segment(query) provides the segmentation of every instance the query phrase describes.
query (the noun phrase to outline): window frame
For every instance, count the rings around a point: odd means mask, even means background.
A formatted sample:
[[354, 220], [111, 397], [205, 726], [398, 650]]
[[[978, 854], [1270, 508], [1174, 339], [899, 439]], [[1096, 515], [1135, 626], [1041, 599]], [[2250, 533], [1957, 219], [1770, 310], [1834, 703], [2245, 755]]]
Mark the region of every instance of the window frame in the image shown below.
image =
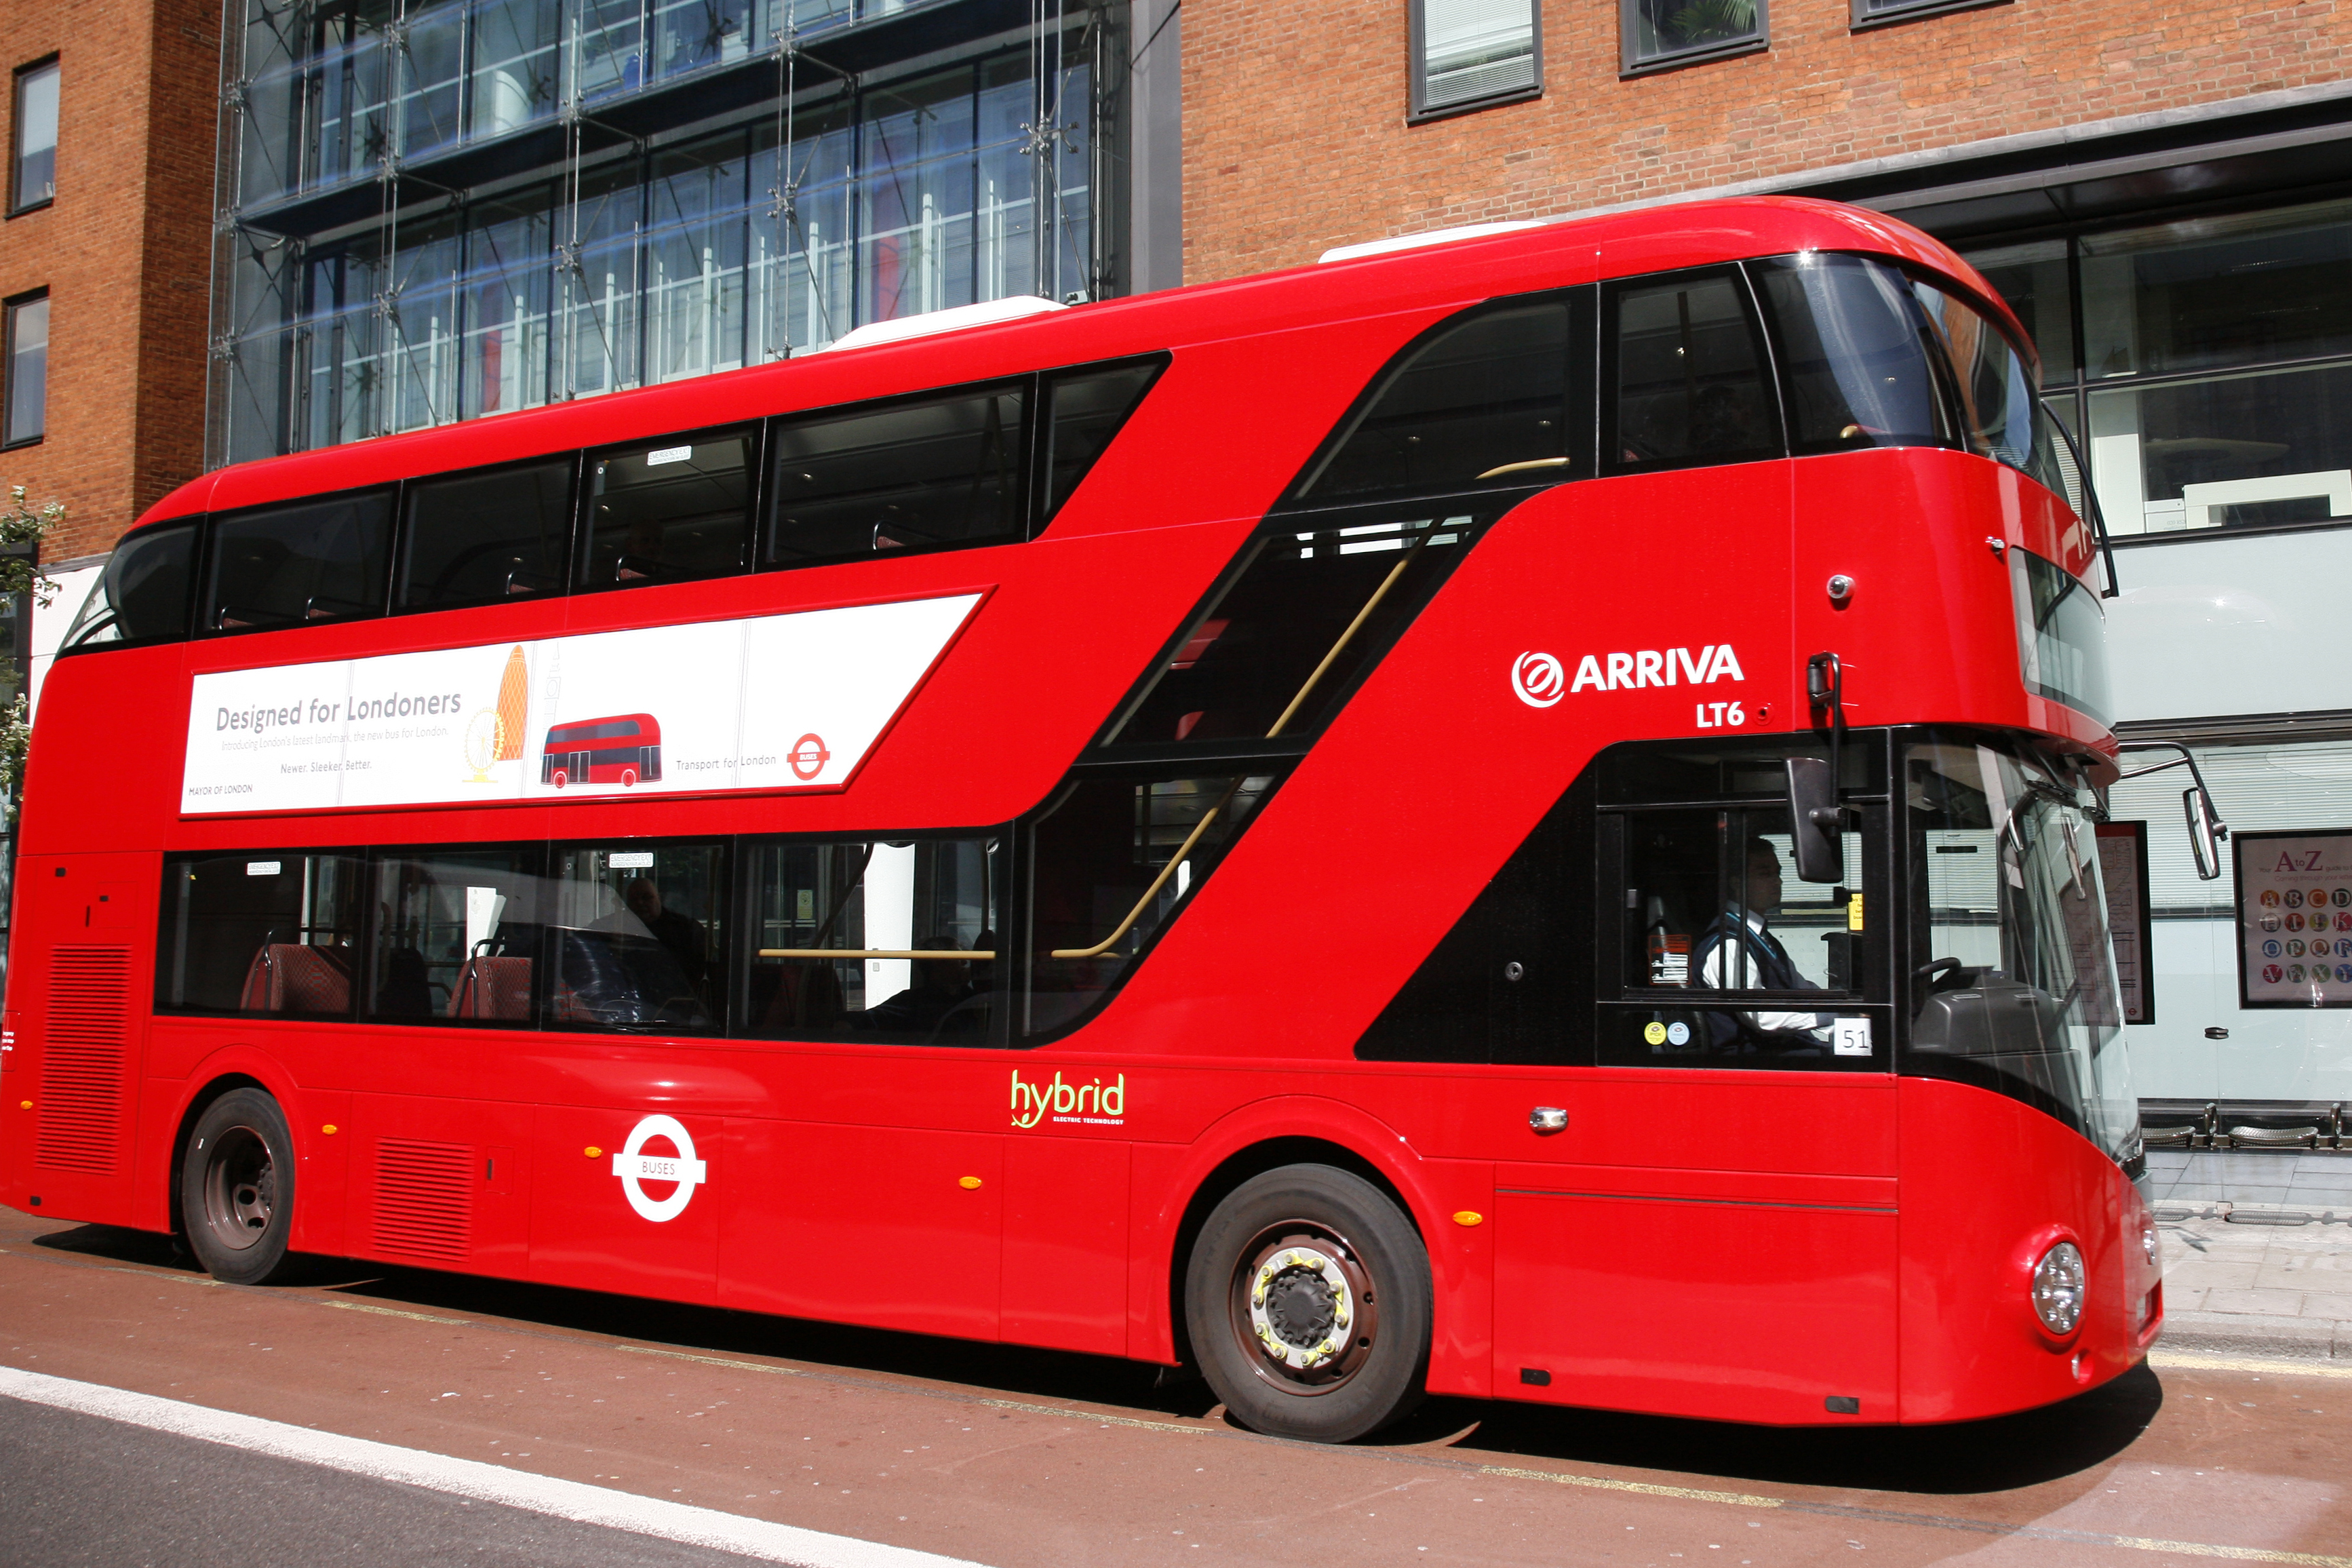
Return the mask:
[[43, 358], [41, 429], [31, 436], [11, 437], [6, 427], [16, 396], [17, 323], [20, 310], [36, 304], [47, 306], [51, 300], [51, 289], [45, 285], [0, 300], [0, 450], [15, 450], [40, 445], [46, 440], [49, 348], [54, 334], [45, 315]]
[[1770, 47], [1769, 0], [1756, 0], [1756, 32], [1751, 37], [1685, 48], [1637, 58], [1634, 44], [1639, 33], [1638, 0], [1619, 0], [1621, 80], [1653, 75], [1682, 68], [1768, 51]]
[[[1027, 861], [1034, 813], [1015, 820], [976, 828], [926, 828], [903, 832], [889, 830], [742, 834], [734, 836], [729, 953], [734, 964], [725, 981], [726, 1037], [753, 1046], [834, 1044], [860, 1049], [952, 1047], [971, 1051], [1020, 1050], [1034, 1046], [1011, 1028], [1019, 993], [1024, 989], [1027, 965], [1015, 924], [1027, 921]], [[895, 845], [985, 843], [996, 840], [1005, 861], [1002, 885], [992, 889], [1000, 920], [992, 984], [992, 1016], [981, 1037], [910, 1042], [841, 1034], [773, 1031], [751, 1018], [752, 981], [760, 958], [761, 897], [765, 885], [761, 858], [770, 849], [797, 846]]]
[[[1118, 360], [1042, 372], [1028, 372], [836, 405], [821, 405], [770, 417], [761, 475], [761, 491], [754, 528], [754, 572], [765, 573], [989, 548], [1030, 542], [1041, 534], [1050, 519], [1042, 516], [1047, 438], [1042, 419], [1048, 380], [1078, 370], [1103, 368], [1129, 362]], [[873, 549], [790, 560], [778, 559], [772, 553], [773, 514], [777, 501], [774, 476], [782, 430], [798, 424], [853, 418], [898, 407], [996, 395], [1016, 390], [1024, 400], [1017, 476], [1019, 526], [1012, 532], [969, 541], [900, 547], [881, 552]], [[1143, 398], [1139, 397], [1112, 436], [1114, 441]], [[1158, 382], [1155, 374], [1143, 395]]]
[[[1525, 494], [1598, 476], [1601, 407], [1601, 344], [1603, 279], [1487, 298], [1448, 315], [1418, 332], [1377, 368], [1285, 488], [1273, 511], [1282, 515], [1421, 502], [1521, 491]], [[1464, 482], [1446, 480], [1400, 489], [1323, 495], [1317, 490], [1367, 417], [1422, 352], [1443, 337], [1486, 315], [1556, 301], [1568, 311], [1570, 373], [1564, 385], [1561, 416], [1570, 461], [1557, 472]]]
[[1905, 4], [1874, 13], [1865, 12], [1866, 0], [1850, 0], [1850, 32], [1866, 32], [1916, 20], [1966, 11], [1983, 9], [2011, 4], [2013, 0], [1907, 0]]
[[[1896, 731], [1875, 729], [1847, 735], [1838, 799], [1859, 820], [1845, 830], [1860, 834], [1861, 866], [1847, 865], [1847, 889], [1862, 897], [1864, 923], [1853, 957], [1852, 983], [1846, 990], [1735, 990], [1635, 984], [1622, 973], [1630, 921], [1637, 925], [1644, 912], [1623, 908], [1630, 866], [1628, 825], [1641, 816], [1669, 811], [1786, 812], [1787, 796], [1777, 790], [1747, 795], [1720, 788], [1697, 794], [1626, 787], [1621, 770], [1642, 756], [1696, 744], [1752, 755], [1762, 763], [1793, 755], [1821, 755], [1824, 743], [1805, 732], [1714, 742], [1642, 741], [1620, 742], [1599, 752], [1587, 769], [1596, 784], [1588, 810], [1593, 822], [1592, 949], [1597, 958], [1591, 994], [1593, 1058], [1602, 1067], [1698, 1070], [1761, 1070], [1893, 1075], [1900, 1070], [1895, 1043], [1907, 993], [1895, 968], [1906, 939], [1894, 928], [1902, 912], [1895, 864], [1899, 821], [1887, 769]], [[1773, 1011], [1777, 1003], [1827, 1002], [1814, 1010], [1870, 1019], [1873, 1047], [1869, 1058], [1821, 1056], [1720, 1058], [1710, 1053], [1633, 1060], [1612, 1045], [1612, 1022], [1634, 1013]]]
[[[572, 543], [564, 590], [548, 598], [719, 582], [756, 574], [761, 527], [768, 502], [767, 471], [772, 445], [773, 416], [756, 416], [688, 429], [576, 448], [572, 502]], [[604, 458], [677, 444], [692, 445], [702, 438], [726, 438], [740, 435], [749, 437], [748, 479], [743, 531], [739, 539], [738, 564], [733, 570], [672, 581], [652, 580], [593, 584], [583, 581], [593, 555], [593, 467]], [[536, 460], [548, 461], [556, 454], [549, 453]]]
[[58, 78], [60, 134], [58, 142], [52, 143], [52, 160], [62, 140], [62, 89], [61, 53], [55, 52], [16, 68], [13, 75], [9, 118], [8, 202], [5, 216], [11, 218], [46, 209], [56, 203], [54, 192], [29, 201], [24, 199], [19, 184], [24, 154], [22, 145], [25, 89], [30, 80], [43, 71], [57, 71]]
[[[166, 849], [162, 857], [154, 971], [151, 989], [151, 1012], [158, 1017], [256, 1020], [273, 1019], [301, 1026], [330, 1022], [349, 1024], [367, 1021], [360, 1005], [372, 975], [369, 942], [376, 917], [368, 907], [367, 892], [373, 879], [373, 851], [364, 845], [331, 845], [250, 849]], [[164, 999], [171, 958], [177, 946], [176, 905], [172, 896], [174, 873], [189, 866], [213, 861], [336, 858], [357, 865], [362, 884], [358, 900], [360, 917], [352, 952], [351, 994], [346, 1008], [340, 1013], [285, 1009], [253, 1011], [167, 1003]]]
[[[388, 617], [399, 545], [404, 484], [394, 480], [264, 502], [205, 514], [194, 568], [190, 616], [190, 641], [341, 625]], [[390, 497], [389, 526], [385, 537], [385, 561], [373, 610], [362, 613], [269, 626], [254, 626], [227, 628], [205, 625], [205, 616], [195, 613], [207, 607], [212, 600], [221, 524], [268, 510], [328, 504], [373, 494]]]
[[[1731, 262], [1602, 279], [1601, 286], [1597, 347], [1598, 369], [1594, 400], [1597, 469], [1601, 478], [1614, 478], [1784, 459], [1790, 455], [1790, 433], [1778, 357], [1763, 307], [1744, 262]], [[1743, 454], [1701, 456], [1682, 460], [1628, 461], [1610, 456], [1617, 448], [1620, 301], [1629, 291], [1729, 276], [1745, 305], [1745, 316], [1758, 363], [1759, 389], [1768, 401], [1774, 441]]]
[[1543, 7], [1540, 0], [1528, 0], [1530, 26], [1530, 56], [1533, 81], [1528, 86], [1509, 89], [1433, 106], [1428, 100], [1427, 86], [1429, 58], [1426, 29], [1428, 0], [1409, 0], [1408, 34], [1408, 126], [1429, 123], [1489, 109], [1539, 100], [1544, 94]]
[[[119, 638], [103, 642], [60, 643], [54, 657], [72, 657], [120, 648], [152, 647], [192, 641], [195, 602], [202, 584], [202, 570], [209, 518], [205, 513], [192, 513], [159, 521], [125, 533], [108, 554], [108, 565], [125, 544], [173, 528], [187, 527], [191, 532], [187, 585], [183, 597], [180, 628], [176, 634], [135, 639]], [[93, 595], [105, 578], [102, 565], [99, 582], [90, 585]]]
[[722, 833], [646, 836], [624, 834], [603, 837], [551, 837], [539, 846], [541, 895], [550, 900], [558, 897], [559, 869], [566, 851], [607, 850], [624, 847], [657, 852], [666, 847], [717, 849], [720, 872], [712, 902], [729, 925], [719, 943], [722, 975], [703, 999], [713, 1014], [705, 1026], [626, 1025], [558, 1019], [554, 1015], [555, 985], [562, 959], [557, 932], [562, 930], [551, 918], [540, 921], [539, 950], [533, 973], [532, 1020], [525, 1026], [548, 1034], [671, 1038], [691, 1045], [736, 1037], [736, 972], [746, 966], [740, 913], [743, 906], [743, 878], [738, 863], [745, 844], [764, 841], [751, 835]]
[[[528, 868], [518, 874], [543, 885], [551, 858], [551, 840], [529, 838], [449, 843], [373, 844], [357, 851], [365, 860], [367, 879], [362, 898], [362, 969], [355, 983], [353, 1023], [371, 1027], [541, 1030], [546, 1005], [544, 965], [545, 931], [534, 947], [532, 987], [529, 1018], [519, 1020], [456, 1017], [444, 1014], [421, 1017], [380, 1014], [358, 1004], [374, 999], [381, 987], [379, 948], [383, 932], [383, 912], [376, 898], [382, 867], [389, 861], [403, 859], [425, 860], [438, 856], [517, 852]], [[460, 957], [460, 971], [470, 955]]]
[[[387, 614], [394, 616], [562, 598], [572, 592], [572, 567], [581, 552], [583, 489], [587, 452], [579, 448], [559, 449], [536, 456], [405, 478], [397, 482], [389, 574]], [[569, 460], [570, 478], [565, 504], [564, 558], [554, 586], [546, 592], [410, 605], [403, 602], [407, 588], [408, 549], [412, 540], [410, 503], [419, 486], [554, 465], [558, 460]]]

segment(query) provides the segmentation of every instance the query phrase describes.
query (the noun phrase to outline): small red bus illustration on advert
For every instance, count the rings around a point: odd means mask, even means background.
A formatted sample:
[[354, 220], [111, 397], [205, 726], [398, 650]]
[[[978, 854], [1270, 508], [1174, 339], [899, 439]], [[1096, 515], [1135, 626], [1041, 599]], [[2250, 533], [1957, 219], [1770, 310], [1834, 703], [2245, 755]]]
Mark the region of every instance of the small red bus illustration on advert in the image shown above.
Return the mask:
[[541, 783], [561, 790], [573, 785], [618, 784], [626, 788], [662, 778], [660, 727], [651, 714], [638, 713], [558, 724], [548, 730], [542, 755]]

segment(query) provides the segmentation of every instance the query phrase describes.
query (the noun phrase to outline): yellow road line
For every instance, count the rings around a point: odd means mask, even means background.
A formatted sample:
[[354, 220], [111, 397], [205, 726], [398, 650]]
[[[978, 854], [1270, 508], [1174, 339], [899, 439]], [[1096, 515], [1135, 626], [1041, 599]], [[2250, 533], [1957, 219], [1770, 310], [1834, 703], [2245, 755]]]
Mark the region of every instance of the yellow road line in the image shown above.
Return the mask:
[[2254, 1373], [2344, 1378], [2352, 1376], [2352, 1363], [2305, 1361], [2296, 1359], [2219, 1355], [2158, 1350], [2149, 1353], [2149, 1365], [2162, 1369], [2242, 1372]]
[[1089, 1412], [1071, 1408], [1045, 1405], [992, 1398], [980, 1398], [976, 1403], [990, 1407], [1059, 1417], [1101, 1425], [1173, 1432], [1195, 1434], [1214, 1432], [1217, 1428], [1171, 1422], [1161, 1422]]
[[469, 1321], [409, 1311], [342, 1300], [330, 1299], [323, 1303], [334, 1308], [366, 1312], [447, 1326], [467, 1326]]
[[1790, 1506], [1788, 1500], [1772, 1497], [1685, 1488], [1563, 1472], [1543, 1471], [1506, 1467], [1480, 1466], [1478, 1474], [1505, 1478], [1531, 1479], [1578, 1487], [1727, 1504], [1755, 1509], [1779, 1509]]
[[2302, 1565], [2307, 1568], [2352, 1568], [2352, 1558], [2265, 1549], [2234, 1547], [2139, 1538], [2115, 1537], [2112, 1544], [2129, 1549], [2227, 1560]]

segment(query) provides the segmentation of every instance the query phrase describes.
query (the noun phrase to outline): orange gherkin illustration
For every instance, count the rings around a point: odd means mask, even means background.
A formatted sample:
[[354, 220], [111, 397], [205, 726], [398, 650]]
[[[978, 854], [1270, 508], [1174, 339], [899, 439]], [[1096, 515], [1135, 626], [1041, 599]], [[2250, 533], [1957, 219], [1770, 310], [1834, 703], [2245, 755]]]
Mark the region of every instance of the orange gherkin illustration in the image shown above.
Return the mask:
[[501, 679], [497, 709], [499, 730], [496, 757], [499, 762], [514, 761], [521, 756], [525, 732], [527, 700], [527, 670], [522, 648], [518, 645], [511, 649]]

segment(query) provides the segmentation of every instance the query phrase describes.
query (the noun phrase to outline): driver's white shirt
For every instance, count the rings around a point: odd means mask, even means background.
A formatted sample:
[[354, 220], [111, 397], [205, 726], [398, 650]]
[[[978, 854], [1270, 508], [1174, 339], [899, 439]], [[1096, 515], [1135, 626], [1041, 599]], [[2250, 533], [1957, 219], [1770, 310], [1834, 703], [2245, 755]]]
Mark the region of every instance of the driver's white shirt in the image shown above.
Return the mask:
[[[1729, 933], [1706, 954], [1700, 966], [1698, 984], [1712, 989], [1747, 989], [1762, 966], [1751, 953], [1751, 944], [1734, 932]], [[1829, 1039], [1833, 1023], [1833, 1016], [1809, 1012], [1756, 1011], [1742, 1014], [1757, 1030], [1777, 1033], [1808, 1033], [1822, 1040]], [[1785, 947], [1768, 935], [1765, 921], [1751, 910], [1743, 916], [1741, 924], [1759, 940], [1753, 946], [1759, 951], [1769, 942], [1787, 957]], [[1727, 952], [1736, 945], [1741, 952], [1727, 964]], [[1727, 985], [1726, 973], [1736, 977]], [[1724, 912], [1737, 913], [1736, 906]]]

